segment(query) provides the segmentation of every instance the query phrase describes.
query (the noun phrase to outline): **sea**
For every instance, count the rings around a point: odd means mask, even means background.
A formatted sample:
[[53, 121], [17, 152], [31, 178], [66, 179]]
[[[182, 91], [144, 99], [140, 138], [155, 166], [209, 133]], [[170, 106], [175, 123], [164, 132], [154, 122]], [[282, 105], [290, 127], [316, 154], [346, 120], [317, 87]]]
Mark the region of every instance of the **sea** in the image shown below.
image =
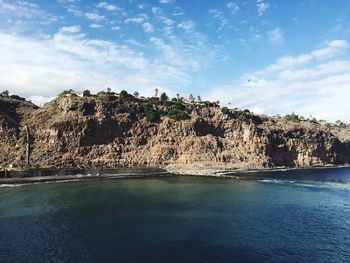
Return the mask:
[[297, 170], [234, 174], [239, 179], [227, 178], [188, 176], [178, 176], [126, 179], [82, 181], [25, 185], [0, 185], [0, 262], [328, 262], [350, 262], [350, 168], [330, 169]]

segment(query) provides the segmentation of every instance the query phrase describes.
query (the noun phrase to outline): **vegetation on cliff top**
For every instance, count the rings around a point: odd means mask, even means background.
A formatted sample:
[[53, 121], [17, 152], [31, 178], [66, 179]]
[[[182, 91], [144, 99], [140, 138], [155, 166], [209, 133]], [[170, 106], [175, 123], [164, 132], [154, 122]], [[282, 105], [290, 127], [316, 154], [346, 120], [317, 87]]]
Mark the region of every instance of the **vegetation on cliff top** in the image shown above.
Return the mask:
[[[220, 102], [202, 101], [201, 97], [197, 95], [197, 100], [191, 93], [187, 99], [177, 94], [175, 98], [170, 99], [166, 93], [164, 92], [158, 96], [158, 89], [155, 89], [155, 96], [151, 97], [146, 97], [140, 96], [139, 92], [135, 91], [133, 95], [124, 90], [123, 90], [118, 93], [114, 92], [108, 87], [106, 91], [101, 91], [93, 95], [88, 89], [81, 92], [75, 91], [72, 89], [62, 91], [53, 102], [56, 102], [64, 97], [71, 97], [77, 100], [95, 100], [104, 103], [120, 102], [121, 103], [129, 101], [136, 102], [140, 104], [145, 118], [151, 122], [158, 122], [162, 116], [167, 116], [172, 119], [177, 120], [185, 120], [190, 118], [190, 113], [193, 108], [214, 107], [219, 107]], [[297, 122], [310, 121], [310, 122], [323, 124], [329, 128], [350, 126], [347, 124], [339, 120], [334, 123], [330, 123], [323, 120], [317, 120], [311, 116], [308, 118], [296, 114], [293, 112], [282, 117], [278, 115], [272, 118], [283, 119], [290, 121]], [[242, 110], [237, 108], [231, 109], [225, 106], [220, 108], [223, 115], [239, 119], [245, 121], [252, 119], [255, 115], [247, 109]], [[6, 90], [0, 93], [0, 99], [19, 101], [26, 103], [26, 99], [16, 95], [12, 95]], [[31, 120], [27, 120], [22, 123], [27, 125]]]

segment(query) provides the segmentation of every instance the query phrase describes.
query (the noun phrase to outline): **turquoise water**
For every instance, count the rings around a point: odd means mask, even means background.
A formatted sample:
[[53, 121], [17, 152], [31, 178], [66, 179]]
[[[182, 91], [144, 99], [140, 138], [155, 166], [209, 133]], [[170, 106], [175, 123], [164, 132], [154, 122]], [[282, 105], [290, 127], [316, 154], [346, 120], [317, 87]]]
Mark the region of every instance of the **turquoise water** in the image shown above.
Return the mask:
[[243, 181], [228, 179], [183, 177], [87, 181], [0, 188], [0, 262], [350, 262], [350, 169], [330, 169], [324, 170], [278, 172], [247, 175], [255, 180]]

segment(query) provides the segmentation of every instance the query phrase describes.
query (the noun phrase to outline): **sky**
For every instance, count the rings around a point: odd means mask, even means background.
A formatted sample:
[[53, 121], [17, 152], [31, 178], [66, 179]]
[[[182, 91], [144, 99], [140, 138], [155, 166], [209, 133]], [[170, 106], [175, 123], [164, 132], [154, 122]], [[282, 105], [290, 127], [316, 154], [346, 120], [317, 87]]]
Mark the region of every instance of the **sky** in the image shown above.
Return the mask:
[[40, 105], [49, 100], [65, 89], [100, 91], [109, 87], [114, 91], [126, 90], [131, 93], [136, 91], [145, 96], [152, 96], [156, 88], [172, 97], [179, 93], [186, 98], [192, 93], [196, 98], [199, 94], [203, 100], [219, 100], [222, 106], [247, 108], [258, 114], [283, 115], [293, 112], [304, 116], [333, 121], [340, 119], [350, 123], [350, 55], [349, 51], [350, 35], [350, 0], [214, 0], [111, 0], [107, 1], [73, 0], [0, 0], [0, 88], [25, 97]]

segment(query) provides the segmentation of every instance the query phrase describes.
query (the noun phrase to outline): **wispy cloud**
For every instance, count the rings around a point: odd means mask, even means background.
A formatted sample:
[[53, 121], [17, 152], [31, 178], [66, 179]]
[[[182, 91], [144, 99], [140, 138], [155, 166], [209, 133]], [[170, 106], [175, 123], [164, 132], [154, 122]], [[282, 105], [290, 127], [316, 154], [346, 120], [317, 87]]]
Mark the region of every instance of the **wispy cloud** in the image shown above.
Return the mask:
[[[158, 38], [151, 39], [161, 53], [151, 60], [139, 52], [134, 50], [129, 46], [121, 45], [114, 42], [90, 38], [80, 32], [78, 26], [64, 27], [51, 37], [35, 38], [23, 36], [15, 36], [0, 30], [0, 55], [2, 63], [0, 63], [0, 87], [5, 87], [14, 93], [33, 98], [35, 102], [42, 103], [45, 99], [53, 96], [63, 89], [89, 89], [95, 92], [109, 86], [115, 89], [127, 89], [132, 92], [135, 87], [135, 83], [144, 83], [137, 87], [142, 94], [151, 95], [155, 87], [168, 92], [176, 92], [178, 85], [183, 85], [190, 80], [189, 73], [201, 65], [197, 60], [204, 56], [193, 56], [192, 52], [186, 55], [180, 46], [166, 44], [162, 39]], [[23, 87], [36, 87], [34, 89]]]
[[153, 25], [147, 22], [145, 23], [142, 24], [142, 25], [146, 33], [153, 33], [155, 30]]
[[278, 27], [274, 29], [267, 32], [268, 41], [272, 44], [277, 45], [279, 45], [283, 43], [284, 39], [284, 35], [282, 30]]
[[212, 15], [213, 18], [218, 20], [220, 24], [220, 26], [219, 30], [224, 29], [222, 28], [228, 24], [228, 20], [225, 16], [223, 12], [216, 9], [211, 9], [210, 11], [209, 9], [209, 14]]
[[226, 5], [226, 7], [230, 10], [232, 14], [236, 14], [239, 10], [239, 5], [237, 3], [230, 1], [232, 2], [228, 2]]
[[75, 25], [73, 26], [63, 27], [59, 29], [60, 32], [67, 33], [77, 33], [81, 31], [81, 29], [79, 25]]
[[349, 46], [348, 42], [344, 40], [333, 40], [335, 41], [331, 41], [326, 47], [319, 49], [316, 50], [312, 52], [312, 55], [317, 58], [322, 58], [332, 56], [337, 53], [341, 52]]
[[286, 114], [294, 111], [307, 117], [311, 115], [318, 118], [333, 120], [339, 119], [350, 121], [348, 114], [350, 111], [350, 104], [345, 101], [350, 95], [350, 90], [347, 85], [350, 81], [350, 60], [333, 59], [333, 57], [338, 55], [345, 51], [348, 46], [348, 42], [344, 40], [335, 40], [326, 44], [323, 48], [314, 50], [307, 54], [302, 54], [298, 56], [288, 56], [280, 58], [274, 63], [265, 68], [250, 74], [246, 74], [241, 77], [241, 81], [235, 84], [218, 87], [213, 89], [210, 96], [211, 99], [218, 99], [225, 104], [231, 102], [233, 107], [250, 108], [260, 113], [277, 114]]
[[86, 13], [85, 14], [86, 18], [88, 18], [90, 20], [97, 21], [97, 22], [105, 19], [105, 17], [104, 16], [94, 12], [88, 12]]
[[261, 0], [257, 0], [257, 8], [258, 16], [262, 16], [269, 7], [270, 6], [269, 3], [265, 2], [267, 1]]
[[178, 28], [184, 29], [184, 30], [188, 31], [193, 29], [195, 25], [193, 21], [189, 20], [190, 21], [186, 21], [178, 24]]
[[157, 19], [158, 20], [164, 23], [165, 25], [170, 26], [174, 25], [175, 23], [176, 22], [172, 19], [168, 18], [164, 16], [158, 16]]
[[61, 4], [68, 3], [74, 3], [77, 1], [75, 0], [57, 0], [57, 2]]
[[174, 3], [176, 1], [174, 0], [159, 0], [159, 3], [164, 4]]
[[93, 29], [99, 29], [105, 27], [103, 25], [94, 23], [89, 26], [89, 27]]
[[162, 12], [161, 8], [157, 7], [152, 7], [151, 9], [152, 13], [156, 15], [161, 13]]
[[142, 24], [142, 23], [146, 22], [147, 18], [148, 20], [148, 15], [143, 13], [142, 14], [138, 14], [138, 15], [134, 17], [130, 17], [124, 20], [126, 21], [123, 21], [127, 24], [132, 23]]
[[35, 25], [46, 25], [51, 24], [59, 20], [59, 16], [57, 16], [48, 12], [43, 11], [38, 5], [38, 4], [27, 1], [17, 0], [8, 1], [4, 0], [0, 0], [0, 17], [5, 21], [16, 21], [16, 23], [12, 26], [16, 27], [16, 30], [23, 31], [27, 29], [31, 28]]
[[113, 4], [112, 4], [105, 2], [99, 2], [96, 6], [98, 7], [96, 8], [106, 9], [104, 10], [111, 11], [115, 11], [120, 10], [120, 8]]

